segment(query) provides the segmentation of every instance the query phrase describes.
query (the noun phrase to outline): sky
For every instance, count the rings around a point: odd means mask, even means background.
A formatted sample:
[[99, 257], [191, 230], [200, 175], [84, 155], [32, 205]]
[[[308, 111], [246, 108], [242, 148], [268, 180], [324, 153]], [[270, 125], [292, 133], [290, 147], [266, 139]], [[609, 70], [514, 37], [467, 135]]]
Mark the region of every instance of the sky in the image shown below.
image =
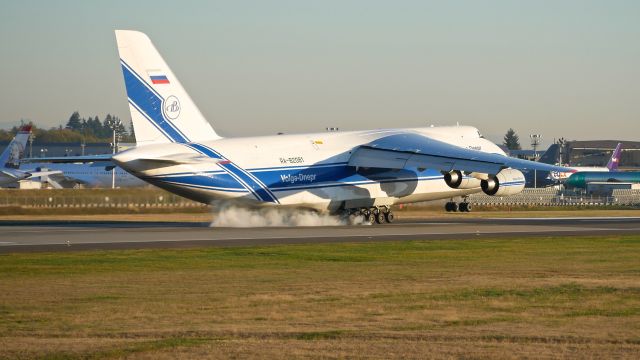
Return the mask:
[[134, 29], [147, 33], [197, 105], [219, 134], [228, 137], [323, 131], [327, 127], [338, 127], [342, 130], [458, 124], [475, 126], [490, 139], [498, 142], [510, 127], [515, 129], [525, 146], [531, 133], [541, 134], [547, 144], [555, 138], [640, 140], [640, 1], [541, 1], [349, 1], [274, 1], [31, 1], [4, 2], [0, 16], [0, 128], [8, 128], [27, 118], [43, 128], [64, 124], [74, 110], [85, 116], [114, 114], [124, 119], [130, 119], [113, 29]]

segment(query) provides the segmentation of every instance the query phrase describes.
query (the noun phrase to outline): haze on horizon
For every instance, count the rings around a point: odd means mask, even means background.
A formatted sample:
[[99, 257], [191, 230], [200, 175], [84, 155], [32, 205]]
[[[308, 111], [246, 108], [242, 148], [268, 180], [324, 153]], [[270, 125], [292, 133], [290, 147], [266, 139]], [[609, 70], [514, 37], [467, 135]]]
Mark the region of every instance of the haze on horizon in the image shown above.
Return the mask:
[[498, 142], [509, 127], [515, 128], [526, 148], [529, 133], [542, 133], [547, 144], [554, 138], [640, 140], [640, 2], [634, 1], [399, 1], [241, 1], [114, 1], [104, 2], [64, 1], [7, 2], [0, 16], [0, 128], [10, 128], [26, 118], [45, 128], [64, 123], [75, 109], [85, 116], [113, 114], [123, 119], [130, 119], [115, 43], [114, 29], [136, 29], [148, 34], [198, 106], [217, 131], [226, 136], [238, 136], [321, 131], [329, 125], [343, 130], [461, 124], [477, 126], [488, 138]]

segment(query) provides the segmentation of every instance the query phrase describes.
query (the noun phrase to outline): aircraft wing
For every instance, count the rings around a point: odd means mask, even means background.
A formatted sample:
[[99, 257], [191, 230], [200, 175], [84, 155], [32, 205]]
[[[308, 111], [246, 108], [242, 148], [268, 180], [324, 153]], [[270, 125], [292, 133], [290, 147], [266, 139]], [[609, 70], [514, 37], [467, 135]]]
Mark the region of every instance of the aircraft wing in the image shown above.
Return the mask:
[[499, 154], [490, 153], [464, 148], [418, 134], [410, 133], [404, 133], [387, 136], [358, 147], [349, 159], [349, 166], [397, 169], [416, 167], [435, 169], [446, 172], [454, 170], [491, 174], [496, 174], [507, 167], [521, 170], [559, 171], [563, 172], [572, 171], [567, 168], [553, 165], [514, 158]]
[[113, 154], [103, 154], [99, 155], [70, 156], [52, 157], [30, 158], [25, 158], [21, 160], [21, 162], [28, 163], [86, 163], [102, 161], [111, 161]]

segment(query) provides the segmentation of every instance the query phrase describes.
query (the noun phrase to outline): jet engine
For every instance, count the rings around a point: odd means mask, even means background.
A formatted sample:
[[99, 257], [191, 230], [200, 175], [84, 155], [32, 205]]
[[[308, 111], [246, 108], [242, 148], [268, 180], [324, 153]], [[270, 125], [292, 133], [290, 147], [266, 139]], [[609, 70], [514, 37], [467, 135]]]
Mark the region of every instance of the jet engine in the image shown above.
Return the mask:
[[444, 179], [447, 185], [452, 188], [457, 189], [470, 189], [477, 188], [481, 186], [481, 180], [474, 177], [464, 177], [460, 170], [454, 170], [450, 172], [444, 173]]
[[525, 183], [525, 179], [523, 174], [521, 171], [514, 169], [505, 169], [494, 175], [489, 175], [486, 180], [481, 180], [481, 187], [483, 192], [488, 195], [497, 196], [504, 196], [513, 195], [519, 193], [524, 189]]

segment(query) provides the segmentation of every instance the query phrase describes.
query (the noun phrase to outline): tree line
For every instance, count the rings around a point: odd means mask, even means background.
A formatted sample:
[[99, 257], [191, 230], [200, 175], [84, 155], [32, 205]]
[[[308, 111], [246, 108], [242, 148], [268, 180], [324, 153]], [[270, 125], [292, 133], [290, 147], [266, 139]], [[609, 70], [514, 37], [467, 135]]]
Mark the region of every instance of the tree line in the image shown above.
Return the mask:
[[0, 142], [7, 142], [11, 140], [23, 125], [31, 125], [35, 143], [109, 143], [112, 141], [113, 127], [115, 126], [120, 142], [135, 142], [135, 134], [132, 126], [127, 129], [121, 120], [115, 116], [108, 113], [102, 122], [98, 116], [84, 118], [80, 116], [79, 112], [75, 111], [70, 117], [65, 125], [61, 125], [47, 129], [41, 128], [32, 122], [25, 123], [19, 126], [15, 126], [8, 130], [0, 129]]
[[[35, 136], [35, 141], [45, 143], [72, 143], [76, 142], [93, 143], [111, 143], [113, 128], [115, 126], [121, 142], [135, 142], [135, 135], [132, 123], [128, 130], [119, 118], [108, 113], [102, 122], [98, 116], [84, 118], [80, 116], [79, 112], [75, 111], [71, 116], [64, 127], [62, 125], [48, 129], [41, 129], [31, 122], [27, 123], [32, 126], [32, 132]], [[503, 139], [503, 145], [510, 150], [521, 150], [518, 134], [511, 127], [505, 135]], [[0, 129], [0, 142], [7, 142], [11, 140], [19, 130], [20, 126], [15, 126], [9, 130]]]

